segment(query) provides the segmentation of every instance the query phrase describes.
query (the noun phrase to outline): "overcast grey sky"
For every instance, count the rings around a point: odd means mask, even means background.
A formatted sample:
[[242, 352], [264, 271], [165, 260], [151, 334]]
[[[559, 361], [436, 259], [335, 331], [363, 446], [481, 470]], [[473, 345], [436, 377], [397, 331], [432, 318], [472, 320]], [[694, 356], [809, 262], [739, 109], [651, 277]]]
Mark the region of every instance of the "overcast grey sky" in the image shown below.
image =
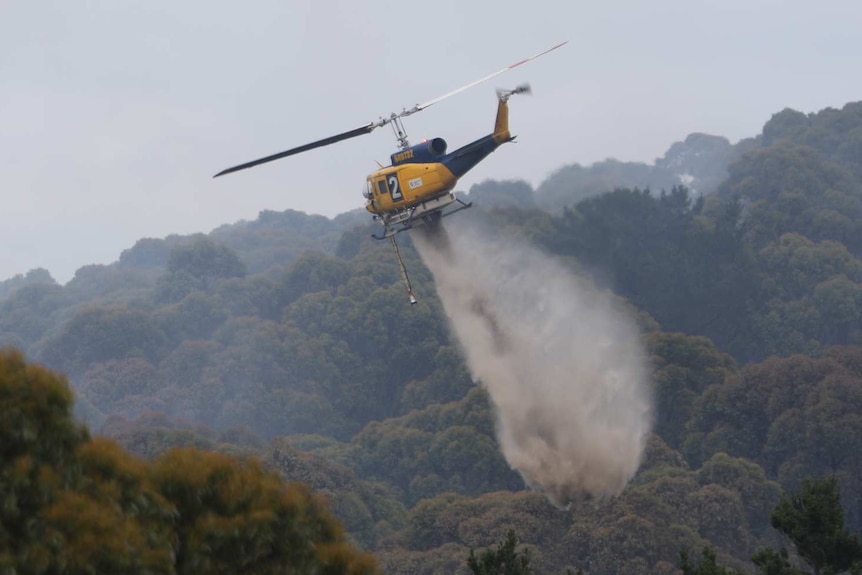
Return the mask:
[[486, 178], [523, 178], [536, 185], [561, 165], [606, 159], [650, 162], [695, 130], [738, 139], [757, 134], [771, 115], [787, 106], [808, 113], [862, 99], [862, 1], [699, 0], [637, 1], [518, 0], [332, 0], [235, 2], [191, 0], [0, 0], [0, 172], [3, 176], [0, 239], [0, 280], [42, 266], [64, 283], [84, 264], [113, 262], [139, 238], [209, 231], [220, 224], [255, 218], [259, 211], [293, 209], [330, 216], [361, 206], [364, 178], [396, 148], [388, 126], [356, 139], [213, 180], [210, 176], [226, 167], [347, 130], [437, 96], [566, 39], [568, 46], [406, 119], [411, 140], [441, 135], [453, 148], [487, 133], [493, 124], [495, 88], [531, 81], [535, 95], [511, 100], [511, 126], [520, 144], [503, 147], [461, 181], [460, 190]]

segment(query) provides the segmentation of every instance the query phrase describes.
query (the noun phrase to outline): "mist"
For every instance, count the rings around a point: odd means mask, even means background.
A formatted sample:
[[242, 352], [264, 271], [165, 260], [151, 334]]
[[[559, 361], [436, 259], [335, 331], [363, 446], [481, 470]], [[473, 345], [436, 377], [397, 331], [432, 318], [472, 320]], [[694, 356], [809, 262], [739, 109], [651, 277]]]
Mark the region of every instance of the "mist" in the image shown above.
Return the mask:
[[532, 489], [544, 493], [553, 504], [564, 508], [577, 498], [617, 496], [637, 471], [652, 422], [652, 404], [647, 363], [635, 323], [608, 294], [599, 291], [526, 242], [501, 238], [492, 231], [453, 221], [434, 228], [419, 228], [410, 232], [422, 259], [432, 272], [443, 307], [475, 381], [487, 388], [495, 409], [498, 440], [507, 461]]

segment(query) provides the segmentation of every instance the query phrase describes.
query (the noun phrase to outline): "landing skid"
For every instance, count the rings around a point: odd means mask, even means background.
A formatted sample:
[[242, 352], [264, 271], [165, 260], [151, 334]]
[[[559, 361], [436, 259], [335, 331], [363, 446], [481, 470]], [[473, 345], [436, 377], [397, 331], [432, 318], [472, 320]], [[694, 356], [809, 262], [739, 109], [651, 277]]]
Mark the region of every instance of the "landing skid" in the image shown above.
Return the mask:
[[[422, 224], [431, 224], [439, 221], [442, 217], [446, 217], [463, 210], [472, 207], [472, 202], [466, 203], [452, 194], [448, 196], [420, 204], [390, 217], [381, 217], [385, 231], [381, 234], [372, 234], [373, 239], [383, 240]], [[445, 211], [452, 204], [459, 204], [453, 209]]]

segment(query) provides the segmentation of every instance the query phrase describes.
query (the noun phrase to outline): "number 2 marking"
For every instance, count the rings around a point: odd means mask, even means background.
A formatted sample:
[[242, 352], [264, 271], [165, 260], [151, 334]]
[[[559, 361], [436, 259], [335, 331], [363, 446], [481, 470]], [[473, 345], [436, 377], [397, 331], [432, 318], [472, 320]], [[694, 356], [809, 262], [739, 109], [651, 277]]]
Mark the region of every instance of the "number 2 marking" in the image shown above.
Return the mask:
[[398, 179], [396, 174], [392, 174], [387, 177], [387, 182], [390, 195], [393, 201], [399, 201], [403, 199], [403, 195], [401, 191]]

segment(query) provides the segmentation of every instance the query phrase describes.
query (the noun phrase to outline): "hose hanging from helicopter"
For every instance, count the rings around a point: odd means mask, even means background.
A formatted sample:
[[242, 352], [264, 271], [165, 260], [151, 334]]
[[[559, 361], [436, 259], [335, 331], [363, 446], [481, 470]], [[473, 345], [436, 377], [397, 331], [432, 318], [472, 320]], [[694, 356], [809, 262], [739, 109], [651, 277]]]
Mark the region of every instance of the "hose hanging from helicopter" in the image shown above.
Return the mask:
[[396, 241], [395, 235], [391, 235], [390, 238], [395, 251], [396, 256], [399, 266], [400, 273], [406, 289], [409, 299], [411, 305], [418, 303], [418, 301], [413, 292], [412, 285], [410, 280]]

